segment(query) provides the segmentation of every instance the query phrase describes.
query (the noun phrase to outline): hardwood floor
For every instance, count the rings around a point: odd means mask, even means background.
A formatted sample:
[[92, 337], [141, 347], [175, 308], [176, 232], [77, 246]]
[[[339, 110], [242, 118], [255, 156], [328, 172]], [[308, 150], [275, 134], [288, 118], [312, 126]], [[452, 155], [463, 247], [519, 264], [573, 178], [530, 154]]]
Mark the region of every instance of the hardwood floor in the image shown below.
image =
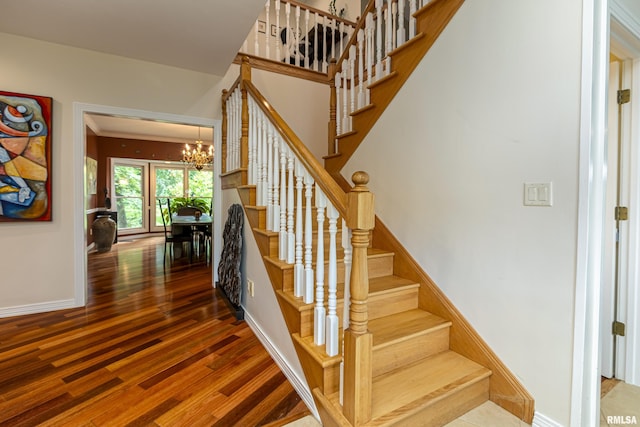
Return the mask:
[[189, 264], [187, 259], [163, 266], [163, 238], [149, 238], [116, 244], [110, 253], [89, 253], [88, 305], [82, 308], [0, 319], [0, 426], [64, 425], [71, 426], [163, 426], [186, 425], [243, 426], [278, 425], [309, 413], [302, 401], [245, 322], [237, 321], [217, 291], [211, 287], [211, 267], [202, 261]]

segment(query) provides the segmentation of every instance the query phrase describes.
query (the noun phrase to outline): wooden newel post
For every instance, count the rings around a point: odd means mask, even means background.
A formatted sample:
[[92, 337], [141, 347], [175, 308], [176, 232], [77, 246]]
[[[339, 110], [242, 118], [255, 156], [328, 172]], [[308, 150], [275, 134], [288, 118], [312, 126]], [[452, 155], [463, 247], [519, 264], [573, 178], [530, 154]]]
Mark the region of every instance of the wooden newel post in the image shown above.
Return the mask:
[[328, 149], [327, 154], [336, 154], [335, 140], [336, 138], [336, 105], [337, 99], [336, 94], [335, 77], [337, 64], [335, 57], [330, 60], [328, 71], [328, 75], [330, 90], [330, 112], [328, 127]]
[[228, 126], [227, 105], [228, 91], [225, 89], [223, 89], [222, 94], [222, 127], [221, 132], [222, 136], [221, 149], [221, 166], [223, 174], [227, 172], [227, 132]]
[[367, 306], [369, 287], [367, 249], [369, 245], [369, 233], [374, 227], [375, 216], [374, 211], [374, 196], [366, 186], [369, 180], [367, 172], [358, 171], [351, 176], [355, 186], [347, 196], [347, 225], [352, 231], [352, 267], [350, 285], [351, 298], [350, 303], [350, 324], [344, 335], [344, 399], [343, 412], [346, 418], [355, 426], [361, 425], [371, 420], [372, 390], [372, 335], [368, 330], [368, 310]]
[[241, 128], [240, 167], [244, 169], [248, 169], [249, 131], [249, 116], [248, 95], [247, 90], [243, 82], [246, 81], [251, 81], [251, 68], [248, 56], [244, 56], [242, 59], [241, 68], [241, 92], [242, 100], [241, 121], [242, 119]]

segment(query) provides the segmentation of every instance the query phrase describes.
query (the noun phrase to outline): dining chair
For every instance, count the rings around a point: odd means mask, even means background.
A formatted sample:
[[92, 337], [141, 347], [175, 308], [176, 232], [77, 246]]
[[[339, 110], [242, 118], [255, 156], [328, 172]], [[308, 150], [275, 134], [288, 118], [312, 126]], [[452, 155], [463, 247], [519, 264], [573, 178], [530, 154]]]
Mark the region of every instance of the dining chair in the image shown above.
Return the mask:
[[[158, 199], [164, 231], [165, 242], [164, 243], [164, 263], [166, 263], [166, 257], [167, 245], [169, 245], [170, 251], [170, 256], [173, 261], [173, 247], [174, 243], [189, 243], [189, 255], [190, 263], [192, 260], [193, 251], [192, 244], [192, 238], [191, 233], [187, 234], [174, 234], [168, 229], [166, 221], [163, 212], [163, 207], [161, 199]], [[170, 208], [168, 207], [169, 217], [171, 218]], [[169, 200], [167, 200], [167, 207], [169, 204]]]

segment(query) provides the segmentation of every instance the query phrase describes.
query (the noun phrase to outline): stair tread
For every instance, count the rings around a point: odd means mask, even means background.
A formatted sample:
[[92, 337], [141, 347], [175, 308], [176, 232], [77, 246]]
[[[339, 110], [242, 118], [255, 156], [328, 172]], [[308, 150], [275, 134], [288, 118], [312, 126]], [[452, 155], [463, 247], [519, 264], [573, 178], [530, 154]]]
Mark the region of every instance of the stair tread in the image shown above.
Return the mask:
[[[483, 380], [491, 376], [491, 371], [455, 352], [449, 350], [434, 355], [373, 378], [372, 391], [372, 422], [381, 417], [396, 419], [405, 414], [411, 413], [451, 395], [457, 391]], [[340, 393], [333, 393], [329, 398], [335, 406], [338, 401]]]
[[450, 326], [451, 322], [426, 311], [419, 309], [414, 309], [376, 319], [370, 320], [368, 324], [368, 328], [373, 334], [373, 346], [378, 348], [392, 344], [398, 340], [402, 340], [408, 337], [426, 333], [432, 331]]
[[373, 379], [372, 396], [372, 415], [374, 419], [382, 415], [399, 410], [407, 410], [418, 405], [441, 398], [464, 386], [469, 385], [486, 378], [491, 375], [491, 371], [453, 351], [445, 351], [379, 376]]

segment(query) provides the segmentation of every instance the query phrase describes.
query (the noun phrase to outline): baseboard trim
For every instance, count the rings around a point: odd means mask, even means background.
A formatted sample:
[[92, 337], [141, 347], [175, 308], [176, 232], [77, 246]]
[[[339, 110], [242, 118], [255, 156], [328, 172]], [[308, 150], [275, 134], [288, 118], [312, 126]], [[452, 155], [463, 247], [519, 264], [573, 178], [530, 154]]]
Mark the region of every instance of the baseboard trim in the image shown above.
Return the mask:
[[536, 411], [534, 414], [534, 418], [532, 424], [533, 427], [564, 427], [563, 425], [548, 417]]
[[305, 380], [301, 379], [296, 372], [292, 370], [286, 360], [273, 343], [253, 318], [243, 305], [245, 320], [249, 326], [274, 360], [276, 364], [282, 371], [311, 412], [318, 421], [320, 418], [312, 395]]
[[78, 306], [72, 298], [68, 300], [53, 301], [19, 306], [0, 308], [0, 318], [47, 312], [65, 309], [74, 308]]

